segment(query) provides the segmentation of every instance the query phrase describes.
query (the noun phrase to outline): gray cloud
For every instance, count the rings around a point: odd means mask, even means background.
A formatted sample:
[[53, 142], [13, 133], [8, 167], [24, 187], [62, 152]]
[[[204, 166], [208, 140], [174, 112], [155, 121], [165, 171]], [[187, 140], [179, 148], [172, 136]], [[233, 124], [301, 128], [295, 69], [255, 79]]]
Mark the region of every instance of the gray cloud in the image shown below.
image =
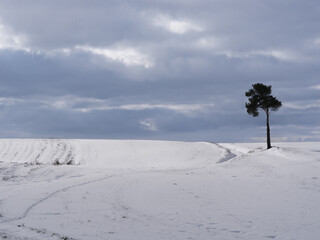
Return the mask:
[[285, 104], [279, 112], [272, 114], [273, 135], [279, 140], [319, 140], [319, 114], [320, 44], [320, 34], [318, 30], [320, 10], [316, 1], [303, 2], [299, 1], [230, 1], [125, 1], [120, 3], [116, 1], [32, 1], [0, 1], [0, 118], [2, 123], [0, 133], [5, 137], [60, 137], [103, 138], [136, 138], [223, 141], [250, 141], [261, 140], [265, 134], [265, 117], [253, 118], [247, 115], [244, 106], [246, 100], [244, 93], [255, 81], [273, 85], [273, 93]]

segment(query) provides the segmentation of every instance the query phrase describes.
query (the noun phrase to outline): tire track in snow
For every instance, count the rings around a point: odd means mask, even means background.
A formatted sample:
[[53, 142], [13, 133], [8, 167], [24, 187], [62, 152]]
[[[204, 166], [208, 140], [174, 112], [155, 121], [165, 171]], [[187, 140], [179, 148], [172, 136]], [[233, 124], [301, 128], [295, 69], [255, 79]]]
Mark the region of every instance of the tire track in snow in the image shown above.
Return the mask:
[[[47, 195], [43, 198], [37, 201], [30, 205], [20, 217], [13, 218], [2, 221], [0, 221], [0, 224], [12, 224], [12, 222], [18, 221], [23, 219], [27, 217], [30, 212], [31, 211], [36, 207], [52, 197], [60, 193], [68, 191], [68, 190], [87, 185], [93, 183], [103, 181], [110, 178], [117, 177], [121, 177], [129, 175], [140, 174], [141, 172], [139, 171], [137, 172], [128, 172], [130, 173], [111, 175], [107, 176], [89, 181], [83, 182], [79, 184], [75, 184], [70, 186], [59, 189]], [[51, 233], [47, 232], [50, 236], [51, 237], [58, 237], [58, 239], [67, 239], [74, 240], [74, 238], [68, 236], [68, 237], [62, 235], [57, 233]], [[2, 232], [0, 230], [0, 238], [2, 234], [12, 237], [16, 237], [14, 239], [20, 240], [21, 238], [11, 235], [8, 235], [8, 233], [2, 231]], [[37, 230], [35, 232], [44, 234], [46, 233], [42, 231], [42, 229], [40, 233], [39, 229], [32, 229], [28, 227], [30, 231]], [[26, 226], [19, 224], [18, 227], [24, 227], [27, 231]], [[29, 240], [29, 238], [22, 238], [25, 240]]]
[[73, 185], [59, 189], [47, 195], [43, 198], [37, 201], [28, 207], [23, 214], [19, 217], [14, 218], [2, 221], [0, 221], [0, 223], [9, 223], [15, 221], [21, 220], [25, 218], [31, 210], [45, 201], [58, 194], [59, 193], [69, 191], [67, 190], [90, 184], [92, 183], [106, 180], [106, 179], [114, 177], [114, 175], [110, 175], [105, 177], [89, 181], [88, 181], [78, 184]]

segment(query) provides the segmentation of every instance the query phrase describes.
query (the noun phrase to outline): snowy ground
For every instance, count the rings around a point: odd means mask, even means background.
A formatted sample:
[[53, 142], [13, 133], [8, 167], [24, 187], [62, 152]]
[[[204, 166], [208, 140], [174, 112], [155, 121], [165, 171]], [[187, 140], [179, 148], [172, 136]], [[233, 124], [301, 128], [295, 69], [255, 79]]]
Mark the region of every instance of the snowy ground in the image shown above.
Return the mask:
[[265, 144], [231, 144], [191, 143], [156, 141], [68, 140], [34, 140], [2, 139], [0, 143], [0, 239], [82, 239], [139, 240], [222, 239], [231, 240], [235, 239], [256, 240], [262, 239], [301, 240], [313, 240], [320, 238], [320, 143], [277, 143], [271, 150], [265, 150]]

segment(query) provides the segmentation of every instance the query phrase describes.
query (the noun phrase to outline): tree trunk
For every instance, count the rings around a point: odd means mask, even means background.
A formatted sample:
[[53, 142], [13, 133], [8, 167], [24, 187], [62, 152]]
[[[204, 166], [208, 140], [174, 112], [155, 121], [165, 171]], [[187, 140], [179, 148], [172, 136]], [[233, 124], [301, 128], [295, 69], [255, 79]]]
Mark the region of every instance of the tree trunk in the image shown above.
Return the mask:
[[271, 140], [270, 133], [269, 118], [269, 110], [266, 111], [267, 117], [267, 123], [266, 121], [267, 127], [267, 149], [270, 149], [271, 147]]

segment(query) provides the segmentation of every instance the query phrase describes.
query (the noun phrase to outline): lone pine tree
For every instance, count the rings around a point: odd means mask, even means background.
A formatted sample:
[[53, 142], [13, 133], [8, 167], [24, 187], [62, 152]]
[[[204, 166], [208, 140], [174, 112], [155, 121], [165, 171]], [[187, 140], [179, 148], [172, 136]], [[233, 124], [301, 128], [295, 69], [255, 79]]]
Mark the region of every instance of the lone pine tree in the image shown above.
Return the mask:
[[254, 117], [260, 116], [259, 115], [259, 109], [263, 110], [266, 114], [267, 118], [266, 122], [267, 126], [267, 148], [270, 150], [271, 146], [270, 128], [269, 123], [270, 111], [276, 111], [282, 106], [281, 102], [271, 95], [271, 87], [273, 86], [267, 86], [261, 83], [255, 83], [257, 84], [253, 84], [251, 89], [249, 89], [245, 94], [247, 98], [248, 96], [248, 101], [245, 105], [248, 114], [253, 116]]

